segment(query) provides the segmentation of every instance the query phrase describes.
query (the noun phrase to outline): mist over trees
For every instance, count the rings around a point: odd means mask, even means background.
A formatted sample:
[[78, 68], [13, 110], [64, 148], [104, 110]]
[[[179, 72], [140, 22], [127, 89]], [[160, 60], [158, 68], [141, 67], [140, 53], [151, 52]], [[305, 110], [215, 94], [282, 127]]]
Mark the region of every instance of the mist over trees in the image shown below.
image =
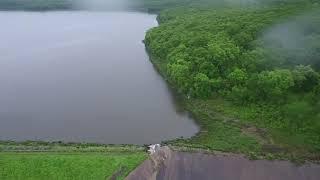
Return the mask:
[[132, 9], [153, 12], [161, 12], [158, 17], [161, 26], [152, 29], [146, 34], [145, 42], [148, 50], [154, 62], [158, 65], [168, 81], [174, 86], [179, 93], [190, 99], [195, 99], [206, 105], [206, 101], [222, 98], [235, 105], [236, 112], [246, 118], [255, 125], [283, 135], [289, 141], [300, 141], [300, 143], [313, 150], [320, 151], [320, 10], [320, 0], [314, 0], [158, 0], [124, 0], [120, 1], [84, 0], [0, 0], [0, 10], [46, 10], [69, 9], [107, 10]]
[[165, 9], [180, 7], [194, 7], [201, 8], [210, 6], [213, 7], [236, 7], [234, 6], [243, 7], [259, 6], [274, 5], [282, 5], [294, 2], [298, 3], [313, 2], [317, 2], [320, 0], [267, 0], [269, 1], [261, 0], [0, 0], [0, 10], [59, 10], [63, 9], [74, 10], [135, 10], [141, 10], [153, 12], [158, 12]]
[[284, 128], [283, 132], [291, 134], [300, 134], [310, 146], [320, 150], [320, 97], [319, 93], [320, 85], [319, 63], [320, 43], [320, 16], [317, 3], [306, 1], [298, 1], [294, 3], [286, 1], [273, 1], [271, 5], [248, 8], [224, 8], [220, 9], [214, 8], [180, 8], [162, 12], [159, 17], [160, 26], [149, 31], [146, 37], [146, 42], [148, 49], [153, 56], [154, 61], [160, 64], [162, 71], [167, 73], [168, 79], [178, 91], [188, 97], [205, 100], [217, 97], [223, 97], [236, 105], [252, 107], [251, 116], [266, 116], [256, 123], [272, 128]]
[[278, 66], [283, 66], [304, 65], [311, 65], [315, 70], [320, 70], [320, 35], [320, 15], [320, 10], [317, 9], [310, 12], [305, 13], [292, 17], [288, 20], [279, 23], [267, 29], [259, 40], [260, 45], [270, 54], [270, 59]]

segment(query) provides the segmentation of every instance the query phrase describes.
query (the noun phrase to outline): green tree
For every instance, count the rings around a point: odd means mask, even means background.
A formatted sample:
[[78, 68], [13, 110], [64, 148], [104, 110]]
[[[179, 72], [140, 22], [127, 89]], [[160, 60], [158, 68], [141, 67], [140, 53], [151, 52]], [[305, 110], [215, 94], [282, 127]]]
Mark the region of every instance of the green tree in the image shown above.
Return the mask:
[[220, 71], [221, 74], [225, 74], [229, 68], [235, 65], [237, 59], [239, 58], [240, 54], [240, 50], [238, 46], [224, 34], [218, 34], [208, 45], [208, 49], [210, 54], [212, 63], [218, 67]]
[[244, 72], [246, 71], [238, 68], [236, 68], [227, 76], [228, 84], [231, 86], [229, 87], [240, 86], [245, 85], [246, 81], [247, 83], [248, 76], [246, 72]]
[[212, 92], [212, 82], [206, 75], [202, 73], [198, 73], [194, 78], [194, 82], [192, 91], [192, 95], [196, 97], [206, 98], [210, 96]]
[[181, 60], [176, 63], [170, 64], [167, 65], [167, 69], [169, 77], [173, 80], [176, 84], [179, 90], [184, 93], [189, 93], [190, 89], [192, 84], [190, 76], [191, 76], [190, 67], [189, 69], [188, 63], [182, 60]]
[[268, 101], [269, 100], [279, 101], [283, 100], [291, 87], [294, 86], [294, 81], [292, 75], [292, 74], [289, 70], [283, 69], [277, 69], [279, 70], [268, 71], [264, 71], [257, 75], [255, 79], [254, 80], [254, 85], [250, 88], [253, 88], [257, 98]]
[[294, 70], [292, 72], [295, 84], [295, 90], [297, 91], [301, 91], [308, 92], [314, 89], [320, 82], [320, 77], [319, 73], [315, 72], [311, 67], [312, 66], [308, 66], [298, 65], [300, 66], [296, 66]]

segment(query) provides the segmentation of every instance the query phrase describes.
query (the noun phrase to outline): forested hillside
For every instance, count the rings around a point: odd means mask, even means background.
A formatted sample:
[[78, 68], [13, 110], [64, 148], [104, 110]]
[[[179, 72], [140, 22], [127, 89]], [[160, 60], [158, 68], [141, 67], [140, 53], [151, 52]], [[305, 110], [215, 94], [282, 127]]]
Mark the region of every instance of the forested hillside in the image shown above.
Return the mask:
[[[197, 137], [192, 139], [187, 143], [202, 145], [209, 148], [220, 149], [239, 150], [237, 146], [231, 146], [232, 142], [223, 142], [229, 144], [221, 148], [221, 144], [217, 144], [217, 134], [209, 134], [214, 129], [209, 126], [215, 121], [210, 114], [218, 111], [238, 119], [241, 123], [252, 125], [266, 130], [271, 137], [272, 144], [298, 151], [320, 152], [320, 61], [320, 5], [315, 1], [276, 1], [269, 4], [261, 4], [244, 7], [222, 8], [211, 7], [193, 8], [178, 8], [162, 12], [158, 18], [160, 25], [147, 33], [145, 42], [154, 62], [165, 77], [181, 94], [185, 95], [189, 109], [195, 114], [199, 116], [198, 121], [200, 125], [208, 133], [202, 133]], [[238, 146], [245, 146], [247, 142]], [[251, 147], [257, 146], [253, 143]]]
[[[320, 0], [167, 0], [130, 0], [129, 9], [133, 9], [152, 12], [160, 12], [158, 18], [160, 25], [147, 32], [145, 43], [153, 62], [162, 74], [168, 81], [184, 98], [184, 105], [193, 115], [201, 128], [201, 132], [191, 139], [177, 140], [173, 144], [177, 145], [226, 151], [263, 153], [269, 150], [284, 153], [295, 153], [303, 156], [312, 155], [320, 156], [320, 26]], [[38, 10], [81, 9], [85, 6], [75, 6], [80, 0], [0, 0], [0, 10]]]

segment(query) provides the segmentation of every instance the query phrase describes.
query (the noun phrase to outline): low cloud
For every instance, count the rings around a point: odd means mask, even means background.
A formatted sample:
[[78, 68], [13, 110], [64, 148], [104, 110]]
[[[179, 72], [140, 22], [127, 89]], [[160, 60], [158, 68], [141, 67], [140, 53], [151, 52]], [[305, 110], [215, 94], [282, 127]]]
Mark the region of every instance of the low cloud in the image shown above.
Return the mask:
[[124, 10], [128, 9], [133, 5], [133, 1], [136, 1], [134, 0], [94, 0], [75, 0], [71, 2], [73, 2], [74, 8], [78, 9], [97, 10]]
[[291, 18], [284, 22], [279, 23], [266, 30], [260, 40], [261, 40], [264, 47], [272, 50], [272, 53], [276, 54], [276, 56], [285, 58], [287, 64], [310, 64], [320, 69], [320, 10], [315, 10], [315, 11], [307, 13]]

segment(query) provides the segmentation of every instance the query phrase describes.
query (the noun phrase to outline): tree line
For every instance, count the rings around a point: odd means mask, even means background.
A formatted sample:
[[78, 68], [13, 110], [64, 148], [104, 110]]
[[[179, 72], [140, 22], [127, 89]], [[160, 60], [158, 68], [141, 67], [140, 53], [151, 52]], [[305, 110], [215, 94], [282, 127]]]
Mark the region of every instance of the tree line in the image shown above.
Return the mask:
[[[290, 133], [299, 133], [307, 137], [310, 145], [320, 150], [320, 76], [319, 72], [320, 54], [320, 24], [318, 4], [306, 2], [302, 3], [287, 3], [253, 8], [230, 8], [226, 9], [208, 8], [179, 8], [162, 12], [158, 18], [160, 26], [152, 29], [147, 33], [145, 43], [154, 61], [160, 64], [168, 79], [176, 88], [179, 92], [190, 98], [207, 99], [221, 96], [239, 106], [261, 106], [266, 110], [271, 109], [270, 118], [266, 124], [270, 126], [280, 126]], [[316, 11], [315, 14], [308, 16], [308, 21], [303, 23], [302, 36], [293, 38], [301, 38], [300, 42], [307, 42], [308, 48], [287, 48], [283, 45], [275, 44], [268, 46], [268, 38], [263, 38], [265, 30], [283, 21], [289, 21], [290, 17], [294, 17], [309, 11]]]

